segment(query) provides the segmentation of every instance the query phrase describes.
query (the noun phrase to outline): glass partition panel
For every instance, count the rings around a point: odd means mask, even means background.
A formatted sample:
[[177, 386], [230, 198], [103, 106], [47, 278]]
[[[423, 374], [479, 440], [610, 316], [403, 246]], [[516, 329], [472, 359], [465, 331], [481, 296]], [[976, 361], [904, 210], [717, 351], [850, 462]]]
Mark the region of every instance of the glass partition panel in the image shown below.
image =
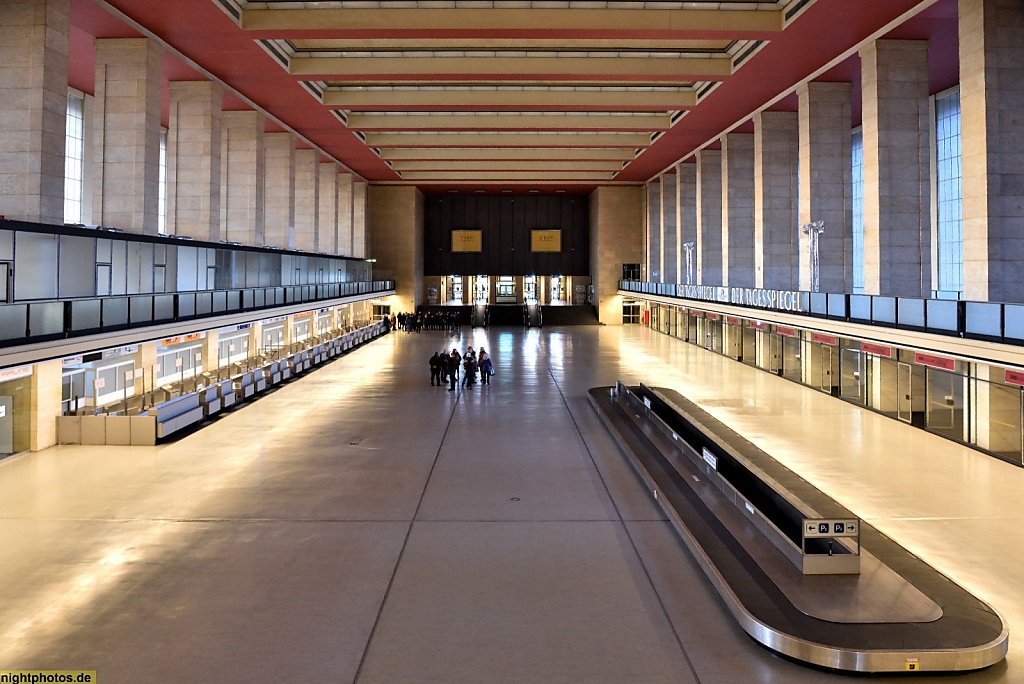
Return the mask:
[[174, 295], [158, 295], [154, 297], [153, 320], [158, 321], [173, 320], [174, 316]]
[[55, 335], [63, 333], [64, 329], [64, 304], [60, 302], [47, 302], [43, 303], [34, 303], [29, 306], [29, 329], [32, 337]]
[[76, 331], [95, 330], [100, 328], [101, 322], [100, 312], [102, 300], [96, 299], [86, 299], [84, 300], [76, 300], [71, 302], [71, 330]]
[[863, 365], [864, 357], [858, 349], [841, 349], [841, 373], [840, 398], [862, 405], [866, 404], [865, 373]]
[[819, 293], [815, 292], [810, 294], [810, 307], [809, 309], [812, 314], [816, 314], [827, 315], [828, 311], [828, 298], [826, 293]]
[[0, 307], [0, 340], [7, 340], [22, 339], [26, 336], [27, 316], [27, 305], [8, 304]]
[[1004, 334], [1007, 338], [1011, 338], [1017, 340], [1024, 340], [1024, 305], [1004, 304]]
[[128, 298], [113, 298], [103, 300], [102, 315], [103, 325], [105, 328], [115, 326], [124, 326], [128, 325], [129, 319], [129, 302]]
[[917, 327], [924, 327], [925, 323], [924, 314], [924, 300], [909, 298], [899, 298], [897, 301], [897, 321], [900, 326]]
[[871, 297], [867, 295], [850, 295], [849, 300], [849, 304], [850, 308], [849, 315], [851, 319], [866, 321], [871, 321]]
[[847, 299], [845, 294], [827, 294], [827, 312], [830, 317], [846, 318], [847, 316], [846, 303]]
[[130, 298], [129, 304], [131, 324], [139, 324], [148, 323], [153, 320], [153, 297], [149, 296], [138, 296]]
[[967, 302], [966, 308], [965, 331], [969, 334], [997, 337], [1001, 335], [1002, 322], [1001, 305], [997, 303]]
[[930, 299], [932, 300], [926, 300], [926, 321], [928, 328], [949, 331], [958, 331], [958, 319], [957, 314], [958, 302], [954, 301]]
[[892, 297], [872, 296], [872, 320], [881, 323], [896, 324], [896, 299]]

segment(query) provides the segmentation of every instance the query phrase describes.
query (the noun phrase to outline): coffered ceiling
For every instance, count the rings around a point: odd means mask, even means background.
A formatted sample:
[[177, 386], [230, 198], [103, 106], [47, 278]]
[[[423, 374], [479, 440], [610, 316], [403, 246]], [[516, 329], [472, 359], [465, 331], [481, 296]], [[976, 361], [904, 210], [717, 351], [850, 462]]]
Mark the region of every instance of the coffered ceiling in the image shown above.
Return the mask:
[[427, 190], [523, 187], [585, 192], [600, 184], [643, 182], [748, 117], [752, 111], [782, 100], [796, 84], [843, 61], [867, 38], [886, 33], [936, 0], [802, 0], [710, 2], [674, 2], [666, 0], [278, 0], [73, 0], [72, 20], [79, 32], [105, 38], [112, 18], [128, 30], [156, 37], [197, 74], [208, 74], [225, 83], [241, 103], [262, 107], [277, 124], [294, 131], [370, 181], [415, 184]]

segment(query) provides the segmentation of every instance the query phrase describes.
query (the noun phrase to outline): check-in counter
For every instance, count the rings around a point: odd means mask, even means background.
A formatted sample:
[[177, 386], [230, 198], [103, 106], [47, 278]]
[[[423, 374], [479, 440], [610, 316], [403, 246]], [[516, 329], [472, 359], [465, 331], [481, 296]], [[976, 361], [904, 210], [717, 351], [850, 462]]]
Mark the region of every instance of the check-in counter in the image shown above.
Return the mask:
[[265, 390], [267, 386], [267, 380], [263, 368], [256, 368], [252, 373], [256, 392], [261, 392]]
[[200, 403], [199, 392], [184, 395], [152, 407], [146, 411], [143, 415], [154, 417], [156, 424], [156, 438], [162, 438], [197, 422], [203, 419], [204, 415], [203, 409]]
[[217, 387], [214, 385], [205, 387], [197, 391], [200, 404], [203, 408], [204, 416], [208, 417], [217, 413], [224, 407], [220, 396]]
[[236, 403], [236, 395], [233, 388], [233, 384], [230, 379], [226, 379], [217, 382], [215, 386], [221, 400], [222, 408], [228, 408]]
[[237, 399], [242, 400], [247, 399], [255, 393], [255, 387], [252, 373], [247, 371], [232, 377], [232, 385]]

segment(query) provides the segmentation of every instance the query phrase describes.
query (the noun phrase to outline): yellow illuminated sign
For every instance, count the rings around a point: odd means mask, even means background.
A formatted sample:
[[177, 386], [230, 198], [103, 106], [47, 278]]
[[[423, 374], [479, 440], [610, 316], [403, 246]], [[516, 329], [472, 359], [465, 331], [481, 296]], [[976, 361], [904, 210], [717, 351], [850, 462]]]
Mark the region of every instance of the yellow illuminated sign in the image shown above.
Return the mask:
[[452, 230], [452, 252], [482, 252], [482, 230]]
[[531, 230], [531, 252], [561, 252], [561, 230]]

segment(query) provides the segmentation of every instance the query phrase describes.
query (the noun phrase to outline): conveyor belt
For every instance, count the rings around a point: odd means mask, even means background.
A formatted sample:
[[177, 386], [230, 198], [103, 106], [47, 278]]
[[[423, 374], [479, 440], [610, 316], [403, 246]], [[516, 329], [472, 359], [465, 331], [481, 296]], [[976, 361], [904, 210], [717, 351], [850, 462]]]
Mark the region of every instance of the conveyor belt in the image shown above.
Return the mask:
[[[713, 498], [717, 490], [703, 481], [705, 475], [685, 459], [666, 457], [655, 430], [638, 425], [619, 405], [608, 386], [590, 390], [591, 402], [642, 477], [658, 494], [658, 500], [740, 624], [756, 640], [771, 649], [800, 661], [830, 668], [862, 672], [961, 671], [981, 669], [1004, 659], [1009, 637], [1003, 621], [994, 610], [868, 524], [861, 522], [861, 545], [942, 608], [941, 618], [925, 622], [855, 623], [835, 622], [812, 617], [798, 610], [764, 570], [756, 546], [739, 539], [719, 518], [724, 509], [715, 506]], [[692, 416], [698, 416], [703, 427], [726, 440], [732, 449], [740, 449], [764, 471], [812, 506], [827, 509], [833, 500], [675, 392], [659, 388], [657, 392]], [[844, 581], [823, 577], [816, 581]]]

